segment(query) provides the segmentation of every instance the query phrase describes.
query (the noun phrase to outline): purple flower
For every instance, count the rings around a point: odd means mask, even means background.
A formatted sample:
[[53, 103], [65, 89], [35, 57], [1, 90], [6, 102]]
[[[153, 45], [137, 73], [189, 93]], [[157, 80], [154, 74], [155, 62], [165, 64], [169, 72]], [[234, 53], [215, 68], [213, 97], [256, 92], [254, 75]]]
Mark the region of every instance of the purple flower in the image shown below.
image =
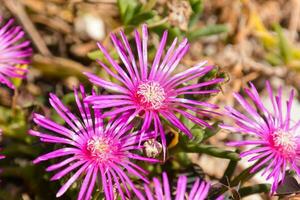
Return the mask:
[[[159, 178], [153, 178], [153, 186], [154, 190], [152, 193], [151, 186], [146, 184], [145, 183], [144, 187], [147, 199], [148, 200], [173, 200], [171, 199], [178, 200], [203, 200], [207, 197], [210, 186], [210, 184], [199, 180], [201, 179], [197, 178], [196, 179], [191, 189], [187, 196], [187, 177], [183, 175], [179, 176], [176, 189], [175, 190], [174, 189], [175, 195], [171, 189], [167, 175], [164, 171], [162, 177], [162, 183], [157, 179]], [[172, 198], [173, 193], [175, 196], [175, 198]]]
[[[29, 58], [32, 54], [32, 49], [28, 46], [30, 46], [30, 41], [24, 41], [23, 38], [25, 34], [20, 26], [13, 26], [14, 20], [10, 19], [6, 24], [0, 27], [0, 83], [4, 84], [13, 89], [14, 89], [14, 86], [9, 79], [12, 78], [24, 78], [27, 71], [28, 70], [20, 68], [16, 65], [25, 64], [29, 64]], [[0, 16], [0, 23], [2, 22], [2, 18]]]
[[[39, 114], [34, 114], [34, 122], [52, 133], [32, 130], [28, 131], [31, 135], [39, 137], [42, 142], [61, 144], [66, 146], [41, 156], [34, 160], [34, 163], [56, 158], [65, 157], [61, 161], [48, 167], [46, 170], [49, 171], [59, 170], [50, 180], [58, 180], [69, 173], [73, 174], [57, 193], [57, 197], [62, 196], [67, 190], [81, 175], [85, 175], [78, 197], [79, 200], [86, 199], [90, 199], [96, 180], [101, 180], [102, 187], [107, 200], [113, 200], [116, 192], [123, 200], [126, 196], [130, 197], [130, 187], [138, 197], [142, 194], [137, 190], [132, 181], [128, 177], [127, 172], [146, 182], [148, 181], [144, 176], [147, 172], [131, 161], [134, 160], [140, 160], [150, 162], [154, 162], [158, 160], [143, 157], [131, 151], [140, 149], [139, 140], [139, 133], [136, 132], [130, 133], [134, 125], [126, 125], [123, 116], [109, 120], [108, 124], [104, 126], [101, 115], [100, 110], [97, 108], [90, 110], [89, 106], [81, 100], [76, 89], [74, 90], [77, 106], [81, 117], [76, 116], [66, 107], [62, 103], [55, 94], [50, 94], [50, 104], [65, 121], [69, 127], [62, 126]], [[151, 139], [155, 133], [146, 133], [143, 140]], [[81, 95], [83, 99], [85, 95], [83, 87], [80, 87]], [[122, 187], [126, 190], [124, 193]]]
[[300, 153], [300, 140], [298, 132], [299, 131], [300, 121], [296, 123], [293, 122], [290, 117], [291, 109], [294, 96], [294, 90], [291, 91], [288, 101], [286, 101], [286, 114], [284, 114], [284, 109], [282, 103], [282, 88], [279, 88], [278, 95], [274, 96], [269, 81], [266, 84], [272, 108], [268, 110], [263, 104], [254, 85], [250, 83], [250, 89], [245, 89], [245, 92], [253, 103], [251, 104], [243, 98], [240, 94], [236, 93], [234, 95], [236, 99], [245, 110], [247, 114], [243, 114], [233, 108], [229, 107], [225, 108], [225, 113], [235, 121], [235, 126], [223, 125], [221, 127], [234, 132], [240, 132], [253, 136], [253, 140], [246, 140], [234, 142], [230, 142], [229, 144], [235, 146], [248, 146], [252, 148], [240, 154], [241, 157], [249, 156], [251, 158], [248, 160], [257, 162], [250, 172], [254, 173], [262, 169], [264, 169], [262, 174], [267, 180], [272, 179], [273, 181], [271, 189], [271, 193], [274, 193], [279, 183], [285, 177], [285, 172], [288, 168], [295, 171], [300, 175], [299, 165]]
[[89, 73], [85, 73], [91, 82], [106, 89], [111, 91], [117, 94], [103, 95], [93, 95], [86, 98], [85, 101], [92, 104], [96, 108], [115, 108], [102, 116], [105, 117], [112, 117], [120, 114], [126, 112], [130, 113], [128, 120], [129, 121], [138, 116], [143, 117], [143, 123], [141, 129], [142, 133], [150, 128], [153, 122], [156, 134], [160, 133], [164, 152], [166, 149], [166, 141], [162, 123], [161, 122], [160, 115], [180, 130], [190, 137], [192, 137], [190, 130], [180, 121], [176, 115], [177, 113], [199, 125], [209, 126], [209, 124], [196, 116], [197, 114], [206, 116], [213, 111], [207, 111], [207, 108], [214, 109], [218, 106], [209, 103], [185, 98], [184, 95], [196, 95], [217, 93], [220, 90], [214, 89], [208, 90], [202, 89], [206, 86], [210, 86], [220, 82], [224, 79], [219, 78], [199, 83], [187, 84], [190, 80], [198, 79], [212, 70], [214, 66], [204, 66], [206, 62], [201, 63], [182, 72], [175, 74], [173, 73], [180, 61], [189, 49], [188, 39], [184, 39], [176, 49], [177, 40], [176, 38], [163, 58], [163, 53], [167, 39], [167, 30], [163, 35], [152, 65], [148, 65], [148, 54], [147, 50], [148, 34], [147, 25], [142, 25], [142, 40], [137, 30], [135, 30], [135, 40], [138, 60], [138, 64], [135, 60], [135, 56], [123, 31], [120, 31], [121, 40], [115, 35], [111, 33], [111, 39], [122, 62], [122, 65], [118, 64], [109, 54], [105, 47], [98, 43], [99, 48], [117, 73], [114, 72], [100, 60], [97, 61], [106, 71], [110, 75], [120, 82], [120, 85], [115, 83], [104, 80], [95, 75]]

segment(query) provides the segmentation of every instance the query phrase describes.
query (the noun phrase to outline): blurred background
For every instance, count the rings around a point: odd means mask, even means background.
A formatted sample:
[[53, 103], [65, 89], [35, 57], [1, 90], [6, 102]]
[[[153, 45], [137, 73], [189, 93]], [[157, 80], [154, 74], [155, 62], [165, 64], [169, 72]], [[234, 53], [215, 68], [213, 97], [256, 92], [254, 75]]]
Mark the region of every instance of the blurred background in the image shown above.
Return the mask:
[[[110, 77], [101, 70], [95, 59], [103, 59], [103, 55], [97, 49], [96, 41], [100, 41], [109, 49], [109, 53], [117, 59], [116, 51], [112, 47], [109, 37], [110, 32], [116, 33], [123, 28], [130, 39], [134, 28], [140, 29], [142, 23], [147, 23], [150, 29], [149, 56], [153, 58], [163, 30], [169, 29], [169, 44], [176, 36], [181, 40], [186, 36], [191, 44], [190, 50], [181, 62], [184, 66], [189, 67], [203, 60], [208, 60], [209, 64], [216, 65], [218, 69], [213, 76], [226, 76], [226, 82], [221, 85], [222, 93], [216, 96], [211, 97], [210, 101], [218, 104], [222, 107], [226, 105], [232, 106], [236, 103], [233, 98], [232, 92], [239, 92], [250, 80], [255, 84], [262, 96], [266, 96], [265, 81], [269, 79], [275, 88], [284, 84], [284, 93], [288, 94], [289, 88], [295, 88], [298, 94], [300, 89], [300, 51], [299, 40], [300, 18], [300, 0], [155, 0], [0, 0], [0, 14], [5, 21], [12, 17], [16, 19], [16, 23], [22, 26], [27, 34], [27, 38], [31, 40], [34, 51], [27, 80], [13, 80], [18, 89], [14, 92], [4, 87], [0, 87], [0, 127], [3, 131], [3, 152], [8, 158], [0, 161], [1, 172], [0, 177], [0, 199], [10, 200], [19, 199], [54, 199], [61, 181], [49, 182], [50, 175], [43, 170], [49, 163], [33, 165], [31, 161], [42, 153], [48, 152], [51, 145], [42, 144], [27, 134], [27, 130], [33, 127], [31, 113], [37, 112], [50, 116], [60, 123], [64, 123], [49, 105], [48, 100], [48, 92], [54, 92], [67, 104], [72, 105], [74, 101], [72, 94], [72, 88], [82, 82], [88, 87], [92, 87], [81, 73], [87, 71], [94, 72], [103, 77], [109, 79]], [[203, 173], [212, 180], [219, 180], [223, 178], [223, 183], [228, 186], [228, 192], [232, 192], [238, 189], [235, 184], [232, 188], [224, 179], [223, 175], [231, 159], [218, 158], [210, 153], [205, 152], [201, 154], [188, 153], [188, 160], [182, 153], [172, 161], [172, 170], [194, 169], [194, 173]], [[235, 150], [228, 147], [224, 143], [235, 136], [219, 130], [217, 135], [206, 139], [205, 144], [231, 151]], [[256, 195], [245, 194], [245, 199], [268, 199], [265, 188], [261, 188]], [[74, 199], [77, 192], [78, 185], [74, 184], [71, 190], [60, 199]], [[242, 161], [237, 165], [232, 159], [230, 165], [236, 167], [235, 174], [239, 173], [249, 166]], [[258, 176], [249, 180], [245, 186], [265, 182]], [[295, 102], [293, 118], [297, 119], [300, 106]], [[148, 169], [154, 174], [156, 169]], [[101, 198], [96, 194], [94, 199]], [[227, 121], [226, 117], [219, 120]]]

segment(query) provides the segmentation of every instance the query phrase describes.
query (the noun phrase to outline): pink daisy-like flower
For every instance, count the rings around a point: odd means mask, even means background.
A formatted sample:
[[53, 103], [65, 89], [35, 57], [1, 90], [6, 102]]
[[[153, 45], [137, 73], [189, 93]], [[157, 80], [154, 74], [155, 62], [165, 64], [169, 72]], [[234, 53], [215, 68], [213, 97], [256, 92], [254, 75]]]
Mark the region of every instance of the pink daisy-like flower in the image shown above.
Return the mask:
[[278, 93], [275, 97], [268, 81], [266, 84], [272, 106], [272, 110], [269, 110], [264, 106], [254, 85], [250, 83], [250, 89], [245, 88], [245, 92], [249, 97], [253, 104], [251, 104], [238, 93], [233, 94], [236, 99], [245, 110], [247, 114], [243, 114], [231, 107], [225, 107], [225, 114], [232, 118], [235, 122], [235, 126], [225, 125], [221, 125], [221, 127], [234, 132], [238, 132], [248, 134], [254, 138], [253, 140], [247, 140], [232, 142], [228, 145], [239, 146], [249, 146], [252, 148], [240, 154], [241, 157], [250, 156], [249, 161], [253, 161], [257, 162], [250, 172], [254, 173], [264, 168], [262, 174], [267, 180], [272, 179], [271, 193], [275, 192], [279, 183], [285, 177], [285, 172], [288, 168], [295, 171], [300, 175], [299, 163], [300, 159], [300, 138], [298, 133], [298, 129], [300, 125], [300, 121], [294, 124], [290, 117], [292, 104], [294, 96], [294, 90], [291, 91], [288, 101], [286, 101], [286, 115], [284, 112], [282, 102], [282, 88], [279, 88]]
[[[24, 41], [23, 38], [25, 34], [20, 26], [13, 26], [14, 20], [10, 19], [7, 23], [0, 27], [0, 83], [4, 84], [13, 89], [14, 89], [14, 86], [9, 79], [12, 78], [24, 78], [27, 71], [26, 69], [18, 68], [17, 65], [26, 64], [30, 63], [29, 58], [32, 54], [32, 50], [30, 47], [30, 41]], [[0, 23], [2, 22], [2, 18], [0, 16]]]
[[164, 152], [166, 149], [166, 142], [165, 135], [161, 121], [160, 115], [188, 136], [192, 137], [190, 130], [177, 118], [176, 113], [180, 114], [197, 124], [205, 126], [209, 126], [209, 124], [196, 116], [198, 114], [206, 116], [213, 111], [207, 111], [207, 108], [216, 109], [217, 106], [209, 103], [185, 98], [184, 95], [195, 95], [210, 94], [220, 92], [217, 89], [205, 90], [204, 87], [213, 85], [222, 82], [223, 78], [218, 78], [204, 82], [187, 84], [189, 81], [200, 78], [212, 70], [214, 66], [204, 66], [206, 62], [201, 63], [180, 73], [173, 74], [180, 61], [189, 49], [188, 39], [184, 39], [176, 49], [177, 39], [175, 39], [165, 55], [163, 54], [167, 39], [167, 30], [163, 35], [151, 67], [148, 63], [148, 54], [147, 50], [148, 34], [147, 25], [142, 25], [142, 40], [137, 30], [135, 30], [135, 39], [138, 64], [135, 60], [134, 54], [123, 31], [120, 31], [121, 40], [115, 35], [111, 33], [111, 39], [118, 54], [123, 64], [121, 65], [111, 57], [105, 47], [98, 43], [100, 49], [117, 73], [115, 73], [99, 59], [98, 62], [109, 74], [120, 82], [120, 85], [115, 83], [104, 80], [90, 73], [85, 73], [91, 82], [117, 94], [105, 95], [93, 95], [86, 98], [85, 101], [92, 104], [96, 108], [115, 108], [102, 116], [105, 117], [112, 117], [124, 112], [130, 112], [129, 121], [139, 115], [143, 118], [143, 123], [141, 128], [141, 132], [147, 131], [154, 121], [154, 128], [156, 133], [160, 133]]
[[188, 180], [186, 176], [183, 175], [179, 176], [176, 189], [174, 190], [175, 194], [173, 192], [169, 183], [168, 177], [166, 173], [164, 172], [163, 171], [162, 178], [162, 185], [161, 182], [157, 179], [159, 178], [153, 178], [153, 185], [154, 191], [151, 190], [151, 185], [149, 185], [145, 184], [144, 187], [146, 195], [146, 199], [149, 200], [186, 200], [184, 199], [191, 200], [204, 200], [207, 196], [209, 191], [210, 185], [211, 184], [199, 180], [201, 179], [197, 178], [196, 179], [189, 193], [187, 193], [187, 184]]
[[[103, 191], [107, 200], [114, 200], [117, 192], [121, 198], [125, 200], [126, 196], [130, 198], [130, 187], [138, 197], [142, 196], [128, 176], [127, 172], [146, 182], [148, 181], [144, 176], [147, 172], [131, 161], [140, 160], [150, 162], [156, 162], [157, 160], [143, 157], [131, 151], [140, 149], [141, 145], [138, 145], [140, 134], [136, 132], [130, 133], [134, 125], [125, 124], [126, 120], [121, 117], [115, 119], [111, 119], [105, 127], [101, 116], [100, 110], [96, 108], [91, 111], [88, 105], [81, 100], [76, 89], [74, 91], [77, 105], [81, 117], [75, 116], [54, 94], [50, 94], [50, 103], [57, 112], [67, 123], [68, 127], [62, 126], [39, 114], [34, 114], [34, 122], [41, 127], [51, 132], [49, 133], [32, 130], [28, 131], [31, 135], [39, 137], [42, 142], [52, 143], [65, 145], [66, 146], [41, 156], [34, 160], [34, 163], [56, 158], [66, 157], [59, 162], [50, 166], [45, 170], [50, 171], [59, 170], [50, 180], [58, 180], [70, 173], [73, 174], [57, 193], [57, 197], [62, 196], [67, 190], [80, 176], [84, 175], [85, 177], [82, 183], [78, 197], [79, 200], [90, 199], [94, 187], [97, 180], [101, 181]], [[146, 133], [143, 140], [151, 139], [155, 133]], [[85, 95], [83, 87], [80, 87], [81, 95], [84, 99]], [[126, 190], [124, 193], [121, 188]]]

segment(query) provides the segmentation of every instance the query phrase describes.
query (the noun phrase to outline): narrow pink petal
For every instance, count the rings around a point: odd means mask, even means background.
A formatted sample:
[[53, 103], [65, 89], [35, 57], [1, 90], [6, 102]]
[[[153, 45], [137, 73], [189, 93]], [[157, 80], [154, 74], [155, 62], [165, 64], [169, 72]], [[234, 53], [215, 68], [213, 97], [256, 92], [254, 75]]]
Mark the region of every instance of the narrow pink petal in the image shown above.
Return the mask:
[[56, 197], [59, 197], [63, 195], [67, 190], [78, 178], [87, 167], [90, 164], [88, 163], [86, 164], [79, 169], [68, 181], [64, 184], [58, 192], [57, 191]]

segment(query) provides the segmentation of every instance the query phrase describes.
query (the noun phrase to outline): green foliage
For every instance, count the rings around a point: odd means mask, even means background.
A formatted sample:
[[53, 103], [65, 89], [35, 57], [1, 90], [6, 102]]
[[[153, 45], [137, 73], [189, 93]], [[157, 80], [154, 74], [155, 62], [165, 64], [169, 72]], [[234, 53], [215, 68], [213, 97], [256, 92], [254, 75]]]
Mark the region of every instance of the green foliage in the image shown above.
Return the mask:
[[191, 139], [186, 135], [183, 133], [180, 134], [180, 137], [179, 142], [183, 144], [184, 145], [197, 145], [205, 141], [216, 134], [217, 134], [218, 130], [219, 130], [218, 123], [213, 124], [212, 128], [203, 128], [195, 124], [189, 120], [183, 117], [180, 118], [182, 119], [184, 124], [189, 128], [193, 136], [193, 138]]
[[147, 9], [140, 4], [137, 0], [118, 0], [118, 6], [120, 11], [121, 19], [125, 26], [126, 25], [138, 25], [143, 22], [153, 17], [154, 15], [151, 10], [147, 11]]
[[188, 39], [191, 41], [199, 39], [199, 38], [213, 35], [227, 32], [228, 30], [227, 26], [222, 24], [218, 24], [214, 25], [209, 25], [202, 28], [199, 28], [195, 30], [189, 32], [188, 35]]
[[263, 193], [267, 193], [270, 189], [270, 184], [258, 184], [256, 185], [244, 187], [240, 189], [239, 188], [239, 193], [241, 197], [245, 197], [253, 194]]
[[225, 159], [236, 160], [234, 161], [240, 160], [239, 154], [233, 151], [226, 150], [216, 147], [212, 145], [206, 145], [203, 144], [199, 145], [187, 145], [184, 149], [184, 151], [191, 153], [202, 153], [210, 155], [216, 157]]
[[204, 6], [204, 1], [202, 0], [189, 0], [189, 2], [194, 13], [201, 14], [202, 14]]
[[233, 160], [233, 161], [237, 161], [240, 160], [239, 154], [233, 151], [225, 150], [212, 145], [210, 145], [204, 144], [205, 141], [216, 134], [217, 134], [218, 130], [219, 130], [218, 125], [218, 123], [216, 123], [211, 127], [213, 128], [206, 128], [204, 129], [196, 125], [195, 125], [190, 129], [192, 134], [193, 134], [193, 138], [191, 139], [183, 133], [180, 134], [179, 143], [176, 148], [176, 151], [182, 152], [195, 153], [202, 153], [210, 155], [215, 157]]
[[0, 127], [6, 136], [21, 140], [25, 140], [25, 141], [29, 142], [33, 141], [31, 137], [27, 135], [28, 126], [27, 119], [27, 115], [25, 110], [19, 109], [12, 110], [11, 108], [8, 108], [0, 106], [0, 114], [1, 112], [0, 119]]
[[[105, 63], [106, 58], [105, 57], [103, 53], [99, 50], [94, 50], [96, 51], [89, 52], [87, 55], [90, 59], [95, 60], [99, 60]], [[109, 53], [112, 57], [114, 59], [118, 59], [118, 55], [116, 51], [115, 50], [111, 50]]]
[[284, 62], [285, 63], [289, 63], [291, 61], [292, 55], [291, 49], [289, 44], [283, 33], [283, 32], [282, 28], [278, 25], [275, 25], [275, 30], [278, 36], [278, 44], [279, 52], [281, 57]]
[[265, 54], [265, 60], [274, 66], [283, 65], [299, 71], [300, 67], [300, 49], [290, 42], [288, 38], [284, 33], [283, 28], [278, 24], [274, 24], [274, 29], [276, 33], [275, 35], [271, 34], [265, 27], [257, 13], [253, 13], [250, 20], [252, 23], [254, 28], [254, 32], [259, 39], [262, 43], [266, 51]]

